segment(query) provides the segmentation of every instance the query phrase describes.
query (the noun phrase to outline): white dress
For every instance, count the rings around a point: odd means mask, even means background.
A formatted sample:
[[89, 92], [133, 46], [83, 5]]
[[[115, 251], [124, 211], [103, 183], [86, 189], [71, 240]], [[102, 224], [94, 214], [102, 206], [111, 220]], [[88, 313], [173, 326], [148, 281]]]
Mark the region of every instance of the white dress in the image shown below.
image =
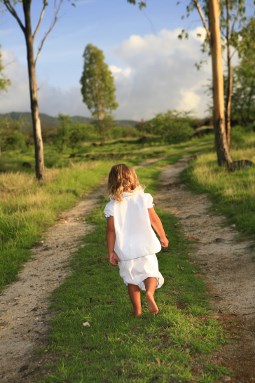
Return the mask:
[[116, 239], [114, 249], [120, 260], [118, 264], [121, 277], [126, 285], [131, 284], [137, 285], [145, 291], [144, 280], [149, 277], [155, 277], [158, 281], [157, 288], [161, 287], [164, 282], [164, 279], [158, 268], [158, 261], [155, 254], [161, 250], [161, 245], [156, 235], [151, 226], [148, 209], [153, 207], [153, 197], [148, 193], [146, 193], [140, 188], [130, 193], [123, 193], [123, 201], [119, 202], [111, 199], [105, 207], [104, 212], [106, 217], [114, 216], [114, 226], [116, 235]]

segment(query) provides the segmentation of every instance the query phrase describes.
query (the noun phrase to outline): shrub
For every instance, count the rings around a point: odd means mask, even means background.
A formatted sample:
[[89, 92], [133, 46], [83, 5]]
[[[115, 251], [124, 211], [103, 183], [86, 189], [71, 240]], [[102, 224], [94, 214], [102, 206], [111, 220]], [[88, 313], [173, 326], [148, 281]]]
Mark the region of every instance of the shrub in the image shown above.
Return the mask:
[[189, 140], [193, 133], [192, 124], [193, 124], [193, 120], [187, 113], [183, 113], [174, 111], [169, 111], [164, 114], [158, 114], [157, 116], [147, 123], [146, 127], [148, 132], [159, 135], [165, 140], [170, 143], [178, 143]]

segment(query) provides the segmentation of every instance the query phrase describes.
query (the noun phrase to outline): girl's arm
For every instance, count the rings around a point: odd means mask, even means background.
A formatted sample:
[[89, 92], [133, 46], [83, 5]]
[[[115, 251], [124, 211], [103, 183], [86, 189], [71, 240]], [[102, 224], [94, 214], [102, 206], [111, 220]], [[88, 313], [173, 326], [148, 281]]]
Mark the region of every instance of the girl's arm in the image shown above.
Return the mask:
[[162, 247], [168, 247], [169, 242], [167, 238], [161, 221], [159, 217], [155, 211], [154, 208], [149, 208], [148, 211], [150, 219], [151, 224], [153, 228], [159, 236]]
[[115, 232], [114, 223], [114, 219], [111, 215], [108, 219], [107, 217], [107, 228], [106, 232], [107, 244], [108, 251], [109, 261], [112, 265], [117, 265], [119, 260], [118, 257], [114, 251], [114, 248], [116, 236]]

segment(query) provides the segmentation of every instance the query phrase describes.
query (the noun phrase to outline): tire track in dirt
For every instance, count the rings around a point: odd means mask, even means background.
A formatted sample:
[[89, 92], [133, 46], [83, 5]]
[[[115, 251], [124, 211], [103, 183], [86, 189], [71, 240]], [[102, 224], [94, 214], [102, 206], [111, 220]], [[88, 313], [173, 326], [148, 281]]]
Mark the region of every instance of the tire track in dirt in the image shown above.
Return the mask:
[[181, 181], [179, 175], [188, 165], [190, 157], [181, 160], [174, 165], [166, 168], [161, 174], [160, 183], [160, 190], [155, 199], [158, 207], [169, 212], [178, 218], [181, 223], [185, 236], [193, 241], [191, 247], [190, 260], [198, 265], [202, 279], [204, 279], [211, 299], [211, 307], [215, 313], [215, 317], [220, 320], [230, 333], [231, 339], [230, 344], [224, 347], [213, 357], [220, 363], [234, 370], [235, 376], [228, 381], [239, 383], [255, 382], [255, 257], [254, 242], [241, 238], [234, 225], [230, 226], [223, 216], [212, 214], [209, 209], [212, 205], [208, 198], [205, 194], [195, 194], [188, 190]]
[[[71, 255], [81, 246], [83, 238], [93, 228], [85, 222], [84, 217], [94, 209], [98, 203], [100, 196], [106, 196], [106, 178], [103, 184], [72, 209], [61, 214], [58, 222], [49, 229], [40, 243], [31, 249], [32, 257], [23, 267], [18, 276], [18, 280], [5, 289], [0, 295], [0, 383], [9, 383], [31, 382], [30, 377], [38, 367], [39, 359], [34, 357], [33, 352], [46, 344], [51, 315], [48, 311], [49, 298], [54, 290], [61, 285], [70, 272], [68, 266]], [[150, 158], [136, 167], [139, 168], [160, 161], [161, 158]]]
[[83, 237], [93, 228], [84, 221], [84, 216], [94, 209], [100, 196], [105, 193], [105, 183], [69, 211], [62, 213], [58, 222], [47, 231], [43, 240], [31, 250], [33, 256], [24, 266], [18, 275], [18, 280], [5, 289], [0, 296], [0, 383], [18, 383], [23, 381], [23, 374], [27, 374], [30, 367], [30, 359], [33, 351], [41, 345], [47, 336], [49, 322], [51, 318], [48, 312], [48, 304], [50, 295], [63, 281], [70, 273], [68, 265], [71, 254], [77, 250]]
[[[248, 383], [255, 382], [255, 327], [254, 323], [255, 315], [255, 268], [253, 243], [245, 240], [241, 240], [234, 227], [229, 227], [223, 217], [214, 215], [209, 212], [211, 204], [206, 196], [193, 194], [181, 183], [179, 176], [188, 164], [189, 158], [185, 158], [174, 165], [166, 167], [161, 174], [159, 191], [155, 197], [156, 206], [168, 211], [180, 220], [184, 232], [187, 238], [193, 239], [190, 256], [191, 261], [199, 266], [201, 276], [206, 282], [212, 305], [215, 315], [231, 333], [231, 342], [212, 357], [217, 363], [232, 368], [236, 376], [227, 381], [235, 383]], [[18, 277], [18, 281], [9, 286], [0, 296], [0, 381], [4, 383], [11, 383], [30, 382], [29, 375], [38, 368], [31, 359], [33, 351], [44, 345], [47, 338], [49, 321], [51, 317], [48, 311], [48, 304], [50, 295], [63, 281], [70, 272], [68, 265], [71, 254], [78, 249], [85, 234], [93, 228], [84, 222], [84, 216], [96, 207], [100, 195], [105, 194], [105, 184], [95, 192], [88, 196], [74, 208], [62, 214], [58, 223], [50, 228], [45, 236], [44, 241], [32, 250], [32, 258], [24, 266]], [[139, 166], [147, 166], [147, 162]], [[156, 161], [151, 159], [151, 163]]]

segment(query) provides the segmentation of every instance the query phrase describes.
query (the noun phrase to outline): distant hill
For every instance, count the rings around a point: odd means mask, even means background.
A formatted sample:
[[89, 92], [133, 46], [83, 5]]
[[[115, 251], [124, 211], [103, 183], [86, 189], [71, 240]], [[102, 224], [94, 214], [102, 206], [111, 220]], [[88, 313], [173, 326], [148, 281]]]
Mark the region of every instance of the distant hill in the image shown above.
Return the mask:
[[[16, 121], [22, 121], [22, 123], [24, 131], [31, 130], [32, 128], [32, 124], [31, 113], [27, 112], [11, 112], [4, 114], [0, 114], [0, 118], [7, 118]], [[57, 127], [58, 126], [58, 122], [57, 118], [48, 115], [43, 113], [40, 114], [41, 120], [42, 130], [47, 129], [53, 129]]]
[[[0, 114], [0, 118], [9, 118], [15, 120], [22, 120], [24, 124], [27, 128], [31, 128], [32, 121], [31, 118], [31, 113], [29, 112], [11, 112], [4, 114]], [[58, 125], [58, 117], [54, 117], [44, 113], [40, 113], [42, 128], [42, 129], [53, 128], [57, 127]], [[130, 120], [115, 120], [115, 123], [120, 127], [135, 126], [136, 122], [138, 121]], [[84, 123], [91, 123], [92, 119], [89, 117], [80, 116], [76, 115], [78, 116], [69, 116], [76, 121]]]

